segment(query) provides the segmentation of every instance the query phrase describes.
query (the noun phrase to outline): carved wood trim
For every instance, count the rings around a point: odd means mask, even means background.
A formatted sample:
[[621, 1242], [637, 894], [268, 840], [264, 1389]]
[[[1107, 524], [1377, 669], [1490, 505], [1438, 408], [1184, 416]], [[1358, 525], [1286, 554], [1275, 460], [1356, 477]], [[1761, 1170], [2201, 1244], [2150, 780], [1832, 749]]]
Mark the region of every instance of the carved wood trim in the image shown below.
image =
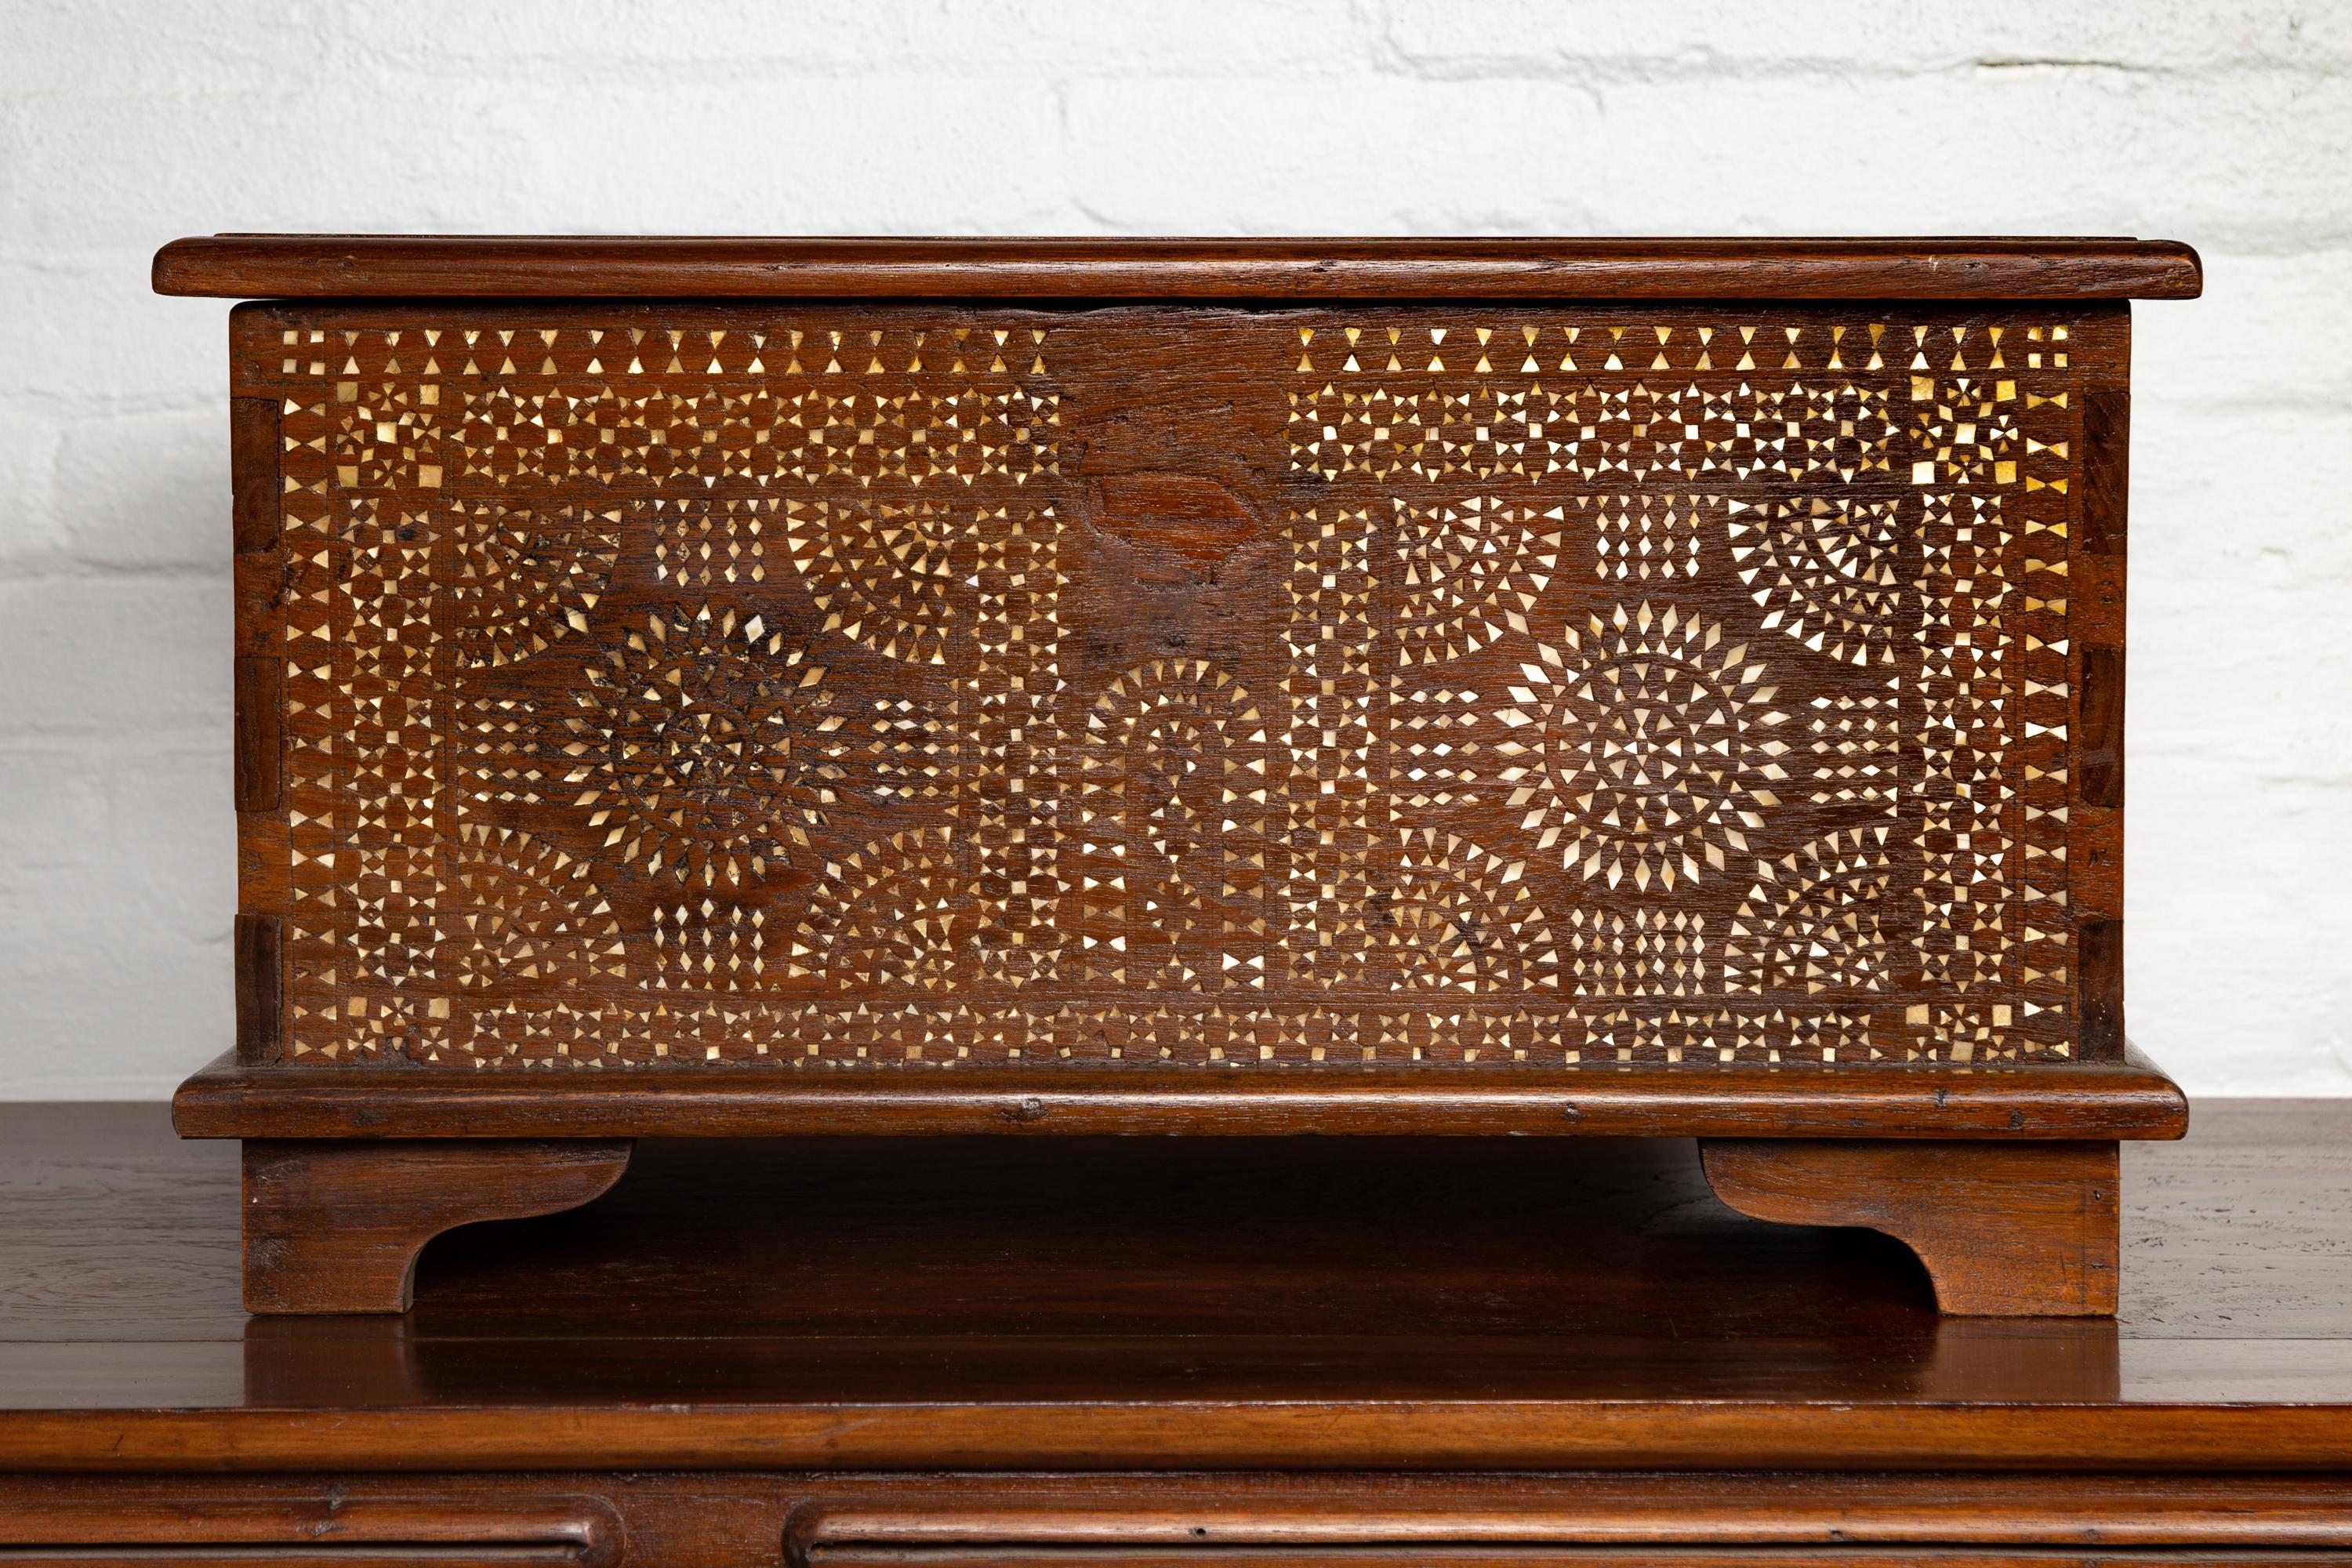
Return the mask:
[[475, 1140], [320, 1142], [252, 1140], [244, 1148], [244, 1294], [247, 1310], [257, 1313], [396, 1313], [408, 1310], [416, 1258], [431, 1237], [467, 1223], [552, 1214], [587, 1203], [610, 1188], [626, 1168], [632, 1146], [627, 1141], [526, 1141]]
[[1859, 1140], [1702, 1140], [1705, 1171], [1719, 1199], [1742, 1214], [1776, 1223], [1859, 1226], [1885, 1232], [1909, 1246], [1927, 1268], [1942, 1311], [1963, 1316], [2112, 1315], [2117, 1302], [2118, 1147], [2110, 1142], [2021, 1143]]

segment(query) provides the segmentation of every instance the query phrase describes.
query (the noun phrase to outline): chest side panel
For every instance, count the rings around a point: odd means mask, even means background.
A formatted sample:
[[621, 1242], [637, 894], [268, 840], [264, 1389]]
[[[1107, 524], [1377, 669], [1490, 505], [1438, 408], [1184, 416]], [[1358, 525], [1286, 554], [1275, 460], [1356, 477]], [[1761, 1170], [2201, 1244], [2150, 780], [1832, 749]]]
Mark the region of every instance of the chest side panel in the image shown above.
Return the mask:
[[[2098, 770], [2085, 818], [2080, 631], [2120, 677], [2120, 527], [2084, 546], [2085, 489], [2119, 498], [2123, 312], [1814, 307], [1073, 310], [518, 304], [244, 309], [236, 317], [245, 1049], [249, 1060], [528, 1068], [1411, 1067], [1477, 1071], [1624, 1062], [2034, 1061], [2109, 1057], [2121, 778]], [[2116, 460], [2084, 479], [2085, 389], [2100, 391]]]

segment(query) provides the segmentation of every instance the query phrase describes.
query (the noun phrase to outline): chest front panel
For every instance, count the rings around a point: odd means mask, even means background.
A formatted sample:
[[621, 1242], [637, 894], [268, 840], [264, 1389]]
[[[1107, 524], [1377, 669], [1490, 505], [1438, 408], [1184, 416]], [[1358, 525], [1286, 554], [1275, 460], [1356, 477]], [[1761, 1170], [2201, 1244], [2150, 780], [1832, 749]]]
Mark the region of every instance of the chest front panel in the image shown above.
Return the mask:
[[251, 308], [238, 313], [241, 716], [246, 915], [270, 923], [279, 994], [253, 1053], [268, 1061], [577, 1068], [1326, 1069], [1367, 1064], [1478, 1071], [1633, 1062], [2046, 1061], [2115, 1052], [2083, 1016], [2117, 892], [2118, 802], [2084, 795], [2084, 675], [2120, 644], [2120, 537], [2085, 540], [2085, 489], [2104, 479], [2084, 406], [2124, 378], [2123, 311], [1740, 307], [1005, 310], [940, 307], [525, 305]]

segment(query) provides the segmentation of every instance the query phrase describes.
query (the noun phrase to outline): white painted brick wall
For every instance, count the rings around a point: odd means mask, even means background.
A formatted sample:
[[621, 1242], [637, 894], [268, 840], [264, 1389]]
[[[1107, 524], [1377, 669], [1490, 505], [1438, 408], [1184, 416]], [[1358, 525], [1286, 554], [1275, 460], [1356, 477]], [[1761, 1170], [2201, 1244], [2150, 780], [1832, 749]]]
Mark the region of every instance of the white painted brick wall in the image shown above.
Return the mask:
[[2199, 244], [2210, 270], [2204, 301], [2140, 308], [2133, 525], [2129, 986], [2135, 1034], [2199, 1091], [2352, 1092], [2352, 0], [1758, 5], [1750, 0], [1585, 5], [1435, 0], [709, 3], [597, 0], [11, 0], [0, 8], [0, 1098], [155, 1095], [226, 1043], [231, 863], [224, 306], [150, 297], [147, 258], [163, 238], [219, 229], [772, 233], [2136, 233]]

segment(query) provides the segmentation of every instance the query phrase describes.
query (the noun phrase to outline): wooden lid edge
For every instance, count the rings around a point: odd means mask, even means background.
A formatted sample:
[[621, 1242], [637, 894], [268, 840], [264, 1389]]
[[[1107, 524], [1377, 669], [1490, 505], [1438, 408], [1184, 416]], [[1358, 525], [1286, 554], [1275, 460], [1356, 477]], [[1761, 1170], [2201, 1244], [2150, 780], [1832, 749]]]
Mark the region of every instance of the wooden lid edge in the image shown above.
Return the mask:
[[2123, 238], [1739, 239], [958, 239], [226, 235], [173, 240], [155, 255], [152, 284], [158, 294], [224, 298], [580, 299], [1229, 300], [2074, 300], [2195, 298], [2201, 290], [2201, 261], [2188, 245]]

